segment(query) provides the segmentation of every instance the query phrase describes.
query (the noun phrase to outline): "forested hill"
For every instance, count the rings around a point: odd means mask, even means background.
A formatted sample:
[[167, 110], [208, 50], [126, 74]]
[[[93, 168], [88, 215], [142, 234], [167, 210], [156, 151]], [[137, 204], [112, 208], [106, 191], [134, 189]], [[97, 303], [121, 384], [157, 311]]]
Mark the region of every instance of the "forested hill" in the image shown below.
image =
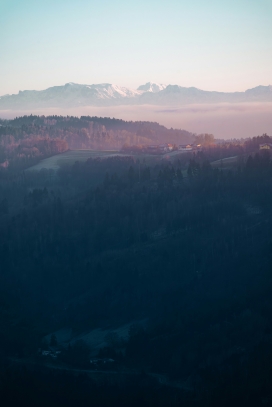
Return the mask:
[[[185, 178], [181, 160], [158, 162], [152, 167], [143, 162], [141, 166], [130, 157], [113, 157], [103, 160], [93, 159], [62, 168], [56, 178], [45, 177], [45, 172], [3, 179], [0, 185], [0, 400], [8, 399], [7, 405], [23, 405], [14, 401], [13, 394], [21, 400], [35, 400], [29, 406], [38, 405], [43, 393], [49, 402], [43, 406], [151, 406], [218, 407], [271, 405], [272, 361], [272, 267], [272, 160], [268, 150], [254, 153], [231, 170], [214, 169], [208, 161], [211, 151], [204, 150], [191, 157]], [[83, 375], [68, 376], [64, 368], [90, 370], [90, 352], [100, 359], [113, 358], [115, 366], [111, 377], [120, 378], [118, 385], [111, 387], [100, 378], [101, 388]], [[68, 347], [58, 336], [60, 356], [46, 358], [38, 351], [57, 344], [56, 339], [47, 344], [44, 337], [63, 329], [70, 329], [73, 335]], [[82, 335], [96, 334], [98, 329], [104, 330], [108, 326], [112, 333], [100, 349], [95, 348], [92, 342], [82, 342]], [[172, 384], [180, 384], [181, 388], [162, 386], [148, 381], [143, 373], [168, 377]], [[115, 328], [130, 324], [131, 328], [126, 339], [114, 334]], [[35, 374], [19, 367], [28, 360], [37, 365]], [[44, 375], [41, 364], [49, 360], [55, 368], [50, 374]], [[122, 379], [124, 372], [142, 372], [138, 381], [132, 376]], [[92, 178], [97, 179], [99, 172], [103, 179], [98, 186], [90, 187]], [[142, 399], [135, 404], [135, 394], [141, 394]], [[143, 327], [138, 321], [147, 321]], [[97, 377], [101, 372], [93, 370]], [[78, 397], [84, 395], [79, 404]], [[18, 361], [15, 369], [14, 359]]]
[[124, 146], [158, 143], [169, 143], [180, 144], [194, 141], [194, 135], [188, 131], [175, 129], [169, 129], [154, 122], [128, 122], [118, 119], [104, 118], [85, 116], [80, 117], [44, 116], [31, 116], [16, 117], [14, 120], [0, 120], [0, 166], [12, 168], [15, 164], [16, 169], [23, 169], [35, 164], [42, 159], [65, 151], [69, 149], [87, 149], [110, 150], [119, 150]]
[[28, 136], [45, 136], [51, 138], [58, 138], [66, 141], [69, 148], [119, 148], [123, 144], [135, 144], [161, 142], [178, 143], [192, 142], [193, 134], [185, 130], [175, 129], [169, 129], [155, 122], [131, 121], [126, 121], [112, 118], [107, 118], [84, 116], [80, 117], [44, 116], [35, 116], [31, 115], [17, 118], [10, 120], [0, 120], [1, 125], [0, 130], [1, 140], [3, 135], [11, 135], [17, 139], [22, 139]]

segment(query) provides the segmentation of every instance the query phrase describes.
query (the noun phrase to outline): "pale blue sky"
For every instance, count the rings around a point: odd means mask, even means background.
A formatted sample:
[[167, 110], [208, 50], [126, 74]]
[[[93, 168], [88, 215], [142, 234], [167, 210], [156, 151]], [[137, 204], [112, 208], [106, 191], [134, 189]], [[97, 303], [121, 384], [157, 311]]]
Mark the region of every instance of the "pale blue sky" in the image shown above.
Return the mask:
[[51, 86], [72, 82], [89, 84], [106, 82], [135, 88], [148, 81], [185, 86], [195, 86], [205, 90], [240, 91], [254, 86], [272, 84], [272, 0], [205, 0], [177, 0], [158, 1], [152, 0], [102, 0], [96, 1], [88, 0], [0, 0], [0, 95], [26, 89], [44, 89]]

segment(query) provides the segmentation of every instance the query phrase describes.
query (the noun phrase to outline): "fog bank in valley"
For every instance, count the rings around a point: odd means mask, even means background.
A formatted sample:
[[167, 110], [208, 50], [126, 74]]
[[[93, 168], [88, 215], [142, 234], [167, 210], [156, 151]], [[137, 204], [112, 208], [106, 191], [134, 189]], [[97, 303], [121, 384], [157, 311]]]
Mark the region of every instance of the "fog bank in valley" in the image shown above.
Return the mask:
[[265, 133], [272, 135], [272, 103], [256, 103], [222, 104], [202, 104], [188, 105], [180, 107], [168, 107], [145, 105], [97, 107], [91, 106], [75, 108], [55, 109], [40, 109], [28, 111], [21, 111], [12, 110], [0, 111], [0, 118], [4, 118], [9, 119], [26, 114], [51, 115], [70, 115], [79, 116], [84, 115], [104, 117], [113, 117], [125, 120], [139, 121], [155, 121], [169, 128], [181, 128], [196, 133], [212, 133], [218, 138], [238, 138], [253, 137], [260, 134]]

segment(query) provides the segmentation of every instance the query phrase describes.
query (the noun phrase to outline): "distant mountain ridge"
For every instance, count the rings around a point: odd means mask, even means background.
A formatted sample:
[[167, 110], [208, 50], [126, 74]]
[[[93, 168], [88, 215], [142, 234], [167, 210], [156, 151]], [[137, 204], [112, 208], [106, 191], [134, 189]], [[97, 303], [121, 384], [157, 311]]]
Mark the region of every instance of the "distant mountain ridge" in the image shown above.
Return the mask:
[[174, 106], [197, 103], [201, 104], [206, 103], [232, 103], [255, 102], [272, 102], [272, 86], [259, 86], [249, 89], [244, 92], [228, 92], [206, 91], [193, 87], [184, 87], [177, 85], [166, 85], [149, 82], [144, 85], [139, 86], [136, 90], [129, 88], [107, 83], [86, 85], [69, 82], [62, 86], [55, 86], [41, 91], [31, 90], [19, 91], [19, 94], [5, 95], [0, 97], [0, 110], [9, 109], [47, 108], [58, 107], [99, 106], [130, 105], [141, 105], [145, 104], [154, 105], [170, 105]]

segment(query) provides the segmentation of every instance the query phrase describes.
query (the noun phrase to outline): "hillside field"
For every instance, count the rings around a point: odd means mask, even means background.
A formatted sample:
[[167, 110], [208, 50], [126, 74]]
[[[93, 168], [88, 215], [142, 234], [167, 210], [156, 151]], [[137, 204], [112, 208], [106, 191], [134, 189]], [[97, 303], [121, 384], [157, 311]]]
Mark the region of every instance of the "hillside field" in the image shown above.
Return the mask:
[[71, 165], [75, 162], [78, 161], [82, 162], [86, 161], [90, 158], [107, 158], [115, 156], [122, 156], [120, 157], [130, 156], [135, 157], [135, 159], [145, 160], [146, 164], [153, 164], [157, 161], [166, 160], [176, 157], [181, 154], [185, 154], [177, 151], [167, 154], [163, 155], [137, 154], [131, 154], [123, 153], [119, 151], [115, 150], [107, 150], [109, 151], [101, 150], [89, 150], [70, 150], [65, 152], [61, 154], [58, 154], [42, 160], [37, 164], [27, 169], [27, 171], [34, 170], [38, 171], [42, 169], [46, 169], [57, 170], [62, 167], [67, 165]]

